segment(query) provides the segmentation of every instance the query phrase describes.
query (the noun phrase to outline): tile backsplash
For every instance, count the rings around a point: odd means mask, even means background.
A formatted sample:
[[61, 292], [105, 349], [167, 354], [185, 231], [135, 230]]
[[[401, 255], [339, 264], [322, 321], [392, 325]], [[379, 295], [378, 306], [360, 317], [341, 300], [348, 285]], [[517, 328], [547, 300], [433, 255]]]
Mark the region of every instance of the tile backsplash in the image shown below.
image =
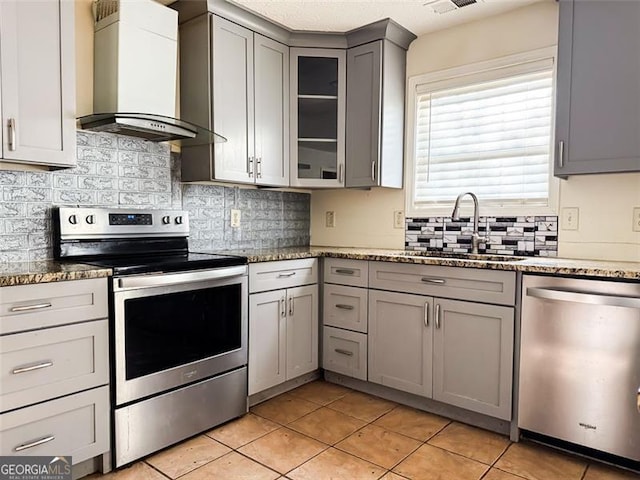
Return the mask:
[[[202, 250], [215, 250], [245, 248], [261, 248], [309, 244], [310, 194], [207, 185], [180, 184], [180, 159], [178, 154], [171, 154], [168, 144], [150, 142], [135, 138], [112, 134], [77, 131], [77, 167], [54, 171], [0, 171], [0, 262], [34, 261], [52, 258], [52, 237], [51, 210], [53, 206], [91, 206], [129, 208], [184, 209], [189, 211], [191, 224], [190, 248]], [[242, 213], [240, 228], [230, 228], [230, 209], [240, 209]]]
[[[479, 253], [525, 256], [557, 256], [558, 236], [558, 216], [526, 216], [524, 217], [480, 217], [478, 230], [481, 236], [488, 237], [490, 241], [479, 244]], [[470, 253], [474, 221], [468, 217], [462, 217], [455, 222], [449, 217], [430, 217], [426, 218], [406, 218], [405, 248], [409, 250], [455, 253]]]

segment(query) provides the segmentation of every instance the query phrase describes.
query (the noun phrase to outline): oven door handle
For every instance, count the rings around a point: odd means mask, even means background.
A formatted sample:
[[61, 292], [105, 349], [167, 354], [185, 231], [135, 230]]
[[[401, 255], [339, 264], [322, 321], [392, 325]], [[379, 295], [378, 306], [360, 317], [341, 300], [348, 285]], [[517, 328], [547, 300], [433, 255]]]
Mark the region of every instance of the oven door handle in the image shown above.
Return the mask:
[[117, 287], [113, 290], [118, 290], [153, 287], [201, 282], [212, 280], [217, 280], [240, 276], [247, 274], [247, 265], [242, 266], [228, 267], [214, 269], [175, 273], [150, 275], [144, 275], [118, 278]]

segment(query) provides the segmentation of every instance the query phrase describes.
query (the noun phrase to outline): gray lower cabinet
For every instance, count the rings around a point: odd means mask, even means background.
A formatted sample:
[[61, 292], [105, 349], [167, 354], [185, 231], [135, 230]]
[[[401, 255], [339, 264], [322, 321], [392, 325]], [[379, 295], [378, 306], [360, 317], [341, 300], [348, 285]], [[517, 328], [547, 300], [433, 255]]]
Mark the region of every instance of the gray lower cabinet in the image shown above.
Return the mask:
[[346, 115], [346, 187], [368, 187], [377, 186], [401, 188], [403, 183], [403, 154], [406, 50], [388, 40], [378, 40], [373, 42], [347, 49], [347, 92]]
[[370, 290], [369, 295], [368, 374], [369, 381], [498, 418], [511, 419], [511, 401], [514, 315], [513, 308], [399, 293]]
[[252, 395], [318, 369], [318, 310], [317, 259], [306, 259], [258, 263], [249, 265], [249, 326], [248, 393]]
[[184, 146], [182, 150], [182, 180], [187, 181], [200, 181], [215, 180], [273, 186], [289, 186], [289, 47], [218, 16], [207, 13], [180, 24], [181, 115], [185, 120], [210, 128], [228, 140], [210, 145]]
[[432, 397], [432, 373], [433, 329], [428, 326], [428, 316], [432, 306], [433, 299], [416, 295], [370, 290], [369, 295], [368, 367], [368, 377], [369, 381], [414, 394], [427, 397]]
[[318, 289], [316, 284], [260, 293], [250, 295], [249, 314], [249, 394], [252, 395], [317, 369], [318, 365]]
[[511, 415], [514, 329], [514, 308], [452, 300], [434, 299], [433, 342], [433, 399], [498, 418], [510, 420]]
[[0, 288], [0, 362], [2, 366], [0, 400], [0, 455], [71, 455], [74, 464], [105, 454], [110, 449], [109, 415], [109, 385], [107, 283], [105, 278], [27, 285], [9, 286]]
[[0, 2], [0, 114], [2, 127], [0, 131], [0, 158], [6, 161], [59, 167], [69, 167], [76, 164], [75, 78], [74, 2], [59, 0], [34, 1], [30, 0], [8, 0]]
[[556, 176], [566, 176], [576, 174], [640, 171], [640, 40], [640, 1], [596, 1], [560, 0], [557, 78], [556, 135], [557, 148], [554, 172]]

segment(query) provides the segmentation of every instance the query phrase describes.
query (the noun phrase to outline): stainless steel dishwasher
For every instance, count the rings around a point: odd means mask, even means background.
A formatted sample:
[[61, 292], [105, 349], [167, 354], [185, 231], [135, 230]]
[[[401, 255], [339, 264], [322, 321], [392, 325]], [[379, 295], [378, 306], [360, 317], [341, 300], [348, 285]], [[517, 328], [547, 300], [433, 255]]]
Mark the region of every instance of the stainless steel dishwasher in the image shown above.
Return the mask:
[[518, 424], [520, 428], [636, 461], [640, 460], [640, 283], [633, 283], [523, 275], [523, 284], [519, 410]]

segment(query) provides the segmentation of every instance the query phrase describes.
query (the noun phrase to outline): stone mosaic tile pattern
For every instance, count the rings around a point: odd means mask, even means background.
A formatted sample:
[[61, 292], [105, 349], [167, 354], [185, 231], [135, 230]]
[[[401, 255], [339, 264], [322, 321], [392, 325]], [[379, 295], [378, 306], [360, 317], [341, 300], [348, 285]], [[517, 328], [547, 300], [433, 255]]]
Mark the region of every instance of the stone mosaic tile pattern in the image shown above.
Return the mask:
[[[558, 216], [527, 216], [525, 217], [480, 217], [478, 229], [480, 235], [486, 237], [489, 241], [482, 242], [479, 247], [479, 253], [502, 255], [531, 256], [543, 256], [552, 257], [557, 256], [558, 240]], [[450, 253], [469, 253], [471, 249], [473, 226], [471, 217], [462, 217], [454, 222], [450, 217], [429, 217], [427, 218], [406, 218], [405, 244], [406, 250], [443, 252]]]
[[[202, 249], [279, 247], [309, 244], [310, 195], [304, 194], [257, 190], [240, 190], [239, 188], [180, 184], [180, 154], [171, 153], [169, 144], [151, 142], [136, 138], [105, 133], [77, 131], [77, 167], [53, 171], [0, 171], [0, 264], [18, 262], [36, 262], [53, 258], [52, 241], [51, 208], [58, 206], [176, 209], [188, 209], [192, 214], [191, 232], [196, 247]], [[242, 208], [243, 222], [240, 229], [228, 229], [231, 208]]]

